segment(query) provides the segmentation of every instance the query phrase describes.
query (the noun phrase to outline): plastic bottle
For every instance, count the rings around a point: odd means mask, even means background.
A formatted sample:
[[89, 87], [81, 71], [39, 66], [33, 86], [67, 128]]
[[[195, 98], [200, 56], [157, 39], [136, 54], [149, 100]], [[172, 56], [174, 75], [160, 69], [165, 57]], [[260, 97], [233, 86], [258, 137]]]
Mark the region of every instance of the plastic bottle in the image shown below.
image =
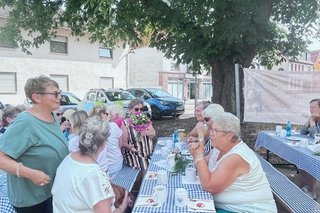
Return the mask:
[[290, 121], [289, 120], [286, 126], [286, 134], [287, 138], [289, 136], [291, 136], [291, 132], [292, 126]]
[[179, 135], [178, 128], [176, 127], [174, 128], [173, 137], [173, 143], [175, 143], [179, 142]]

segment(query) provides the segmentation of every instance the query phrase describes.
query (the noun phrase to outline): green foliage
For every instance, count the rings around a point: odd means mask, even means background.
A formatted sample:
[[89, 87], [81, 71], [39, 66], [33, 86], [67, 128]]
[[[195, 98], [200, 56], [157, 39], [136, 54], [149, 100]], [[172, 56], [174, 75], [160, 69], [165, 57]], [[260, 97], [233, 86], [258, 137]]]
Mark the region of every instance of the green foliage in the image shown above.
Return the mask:
[[[113, 0], [59, 0], [55, 1], [25, 0], [1, 0], [0, 7], [9, 7], [11, 11], [6, 24], [0, 35], [10, 39], [15, 46], [21, 46], [26, 53], [30, 47], [36, 47], [48, 40], [56, 33], [59, 27], [69, 27], [74, 36], [83, 36], [86, 32], [90, 33], [92, 42], [98, 42], [110, 47], [126, 43], [133, 47], [147, 46], [154, 47], [164, 52], [166, 57], [175, 59], [179, 63], [191, 64], [194, 72], [198, 72], [202, 68], [212, 67], [214, 89], [213, 97], [214, 101], [222, 104], [229, 111], [233, 111], [234, 100], [233, 75], [233, 63], [239, 63], [248, 68], [256, 55], [262, 64], [269, 67], [284, 60], [282, 56], [293, 57], [306, 49], [310, 38], [316, 35], [320, 38], [319, 5], [319, 0], [281, 0], [277, 1], [257, 0]], [[22, 38], [22, 31], [27, 32], [28, 38]]]
[[185, 158], [179, 154], [176, 154], [175, 163], [175, 165], [173, 169], [173, 174], [179, 174], [184, 173], [186, 168], [192, 161], [188, 159]]

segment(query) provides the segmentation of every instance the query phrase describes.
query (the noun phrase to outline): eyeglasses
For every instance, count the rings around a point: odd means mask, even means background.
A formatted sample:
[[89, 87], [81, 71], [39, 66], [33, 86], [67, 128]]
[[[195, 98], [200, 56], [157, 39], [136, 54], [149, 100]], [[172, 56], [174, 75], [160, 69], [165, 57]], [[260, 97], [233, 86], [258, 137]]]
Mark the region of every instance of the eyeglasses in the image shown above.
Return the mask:
[[62, 116], [62, 113], [56, 113], [57, 116]]
[[61, 90], [58, 90], [60, 91], [56, 91], [51, 93], [45, 93], [47, 92], [41, 93], [35, 93], [37, 94], [41, 94], [46, 95], [44, 94], [54, 95], [56, 99], [57, 98], [60, 96], [61, 96]]
[[211, 128], [210, 131], [214, 134], [216, 134], [220, 132], [226, 133], [229, 131], [219, 130], [216, 128]]
[[143, 108], [134, 108], [134, 109], [136, 112], [141, 111], [142, 111]]
[[209, 122], [211, 118], [209, 117], [204, 117], [204, 121], [207, 122]]

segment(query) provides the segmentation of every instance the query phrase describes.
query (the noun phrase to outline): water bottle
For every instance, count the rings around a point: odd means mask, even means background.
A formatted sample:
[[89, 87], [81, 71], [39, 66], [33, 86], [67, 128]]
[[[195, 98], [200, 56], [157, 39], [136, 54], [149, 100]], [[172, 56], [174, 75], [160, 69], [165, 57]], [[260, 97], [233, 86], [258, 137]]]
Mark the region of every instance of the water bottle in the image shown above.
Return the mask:
[[173, 143], [175, 143], [179, 142], [179, 135], [178, 128], [176, 127], [174, 128], [173, 137]]
[[289, 136], [291, 136], [291, 132], [292, 126], [290, 121], [289, 120], [286, 126], [286, 134], [287, 138]]

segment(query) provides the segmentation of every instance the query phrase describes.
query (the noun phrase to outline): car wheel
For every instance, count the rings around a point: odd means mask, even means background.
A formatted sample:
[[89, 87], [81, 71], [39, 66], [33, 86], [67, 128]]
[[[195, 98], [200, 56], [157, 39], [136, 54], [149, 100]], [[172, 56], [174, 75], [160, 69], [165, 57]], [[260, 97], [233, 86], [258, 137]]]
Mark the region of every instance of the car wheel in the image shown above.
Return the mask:
[[152, 119], [157, 120], [161, 118], [161, 116], [160, 112], [158, 108], [154, 106], [151, 106], [152, 112]]

